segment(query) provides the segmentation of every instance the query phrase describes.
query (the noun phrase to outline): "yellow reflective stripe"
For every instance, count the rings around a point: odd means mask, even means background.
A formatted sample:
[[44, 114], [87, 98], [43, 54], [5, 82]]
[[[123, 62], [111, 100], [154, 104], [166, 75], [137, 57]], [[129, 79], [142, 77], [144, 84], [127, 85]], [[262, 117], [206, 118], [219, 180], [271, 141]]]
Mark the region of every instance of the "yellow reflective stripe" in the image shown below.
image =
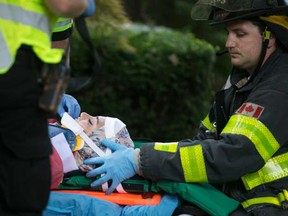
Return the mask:
[[208, 182], [204, 157], [203, 154], [202, 146], [200, 145], [196, 145], [194, 146], [181, 147], [180, 150], [180, 156], [182, 167], [184, 173], [184, 177], [186, 182]]
[[247, 174], [242, 177], [242, 180], [247, 190], [250, 190], [262, 184], [268, 183], [288, 176], [288, 153], [285, 153], [272, 158], [268, 160], [264, 166], [258, 171], [253, 173]]
[[244, 208], [248, 208], [254, 205], [261, 204], [270, 204], [275, 205], [281, 207], [283, 203], [284, 206], [288, 200], [288, 192], [285, 188], [282, 192], [278, 193], [277, 197], [270, 196], [268, 197], [260, 197], [249, 199], [241, 203], [241, 204], [243, 207]]
[[159, 151], [163, 151], [167, 152], [174, 153], [177, 151], [178, 143], [179, 142], [164, 143], [156, 142], [154, 146], [154, 149]]
[[221, 134], [236, 134], [245, 136], [253, 143], [259, 154], [260, 154], [264, 161], [266, 161], [272, 157], [272, 156], [280, 147], [279, 143], [277, 141], [269, 130], [263, 123], [258, 120], [254, 118], [242, 115], [234, 114], [230, 119], [226, 126], [223, 130]]
[[288, 192], [285, 188], [282, 193], [281, 191], [278, 195], [278, 198], [281, 203], [287, 201], [288, 199]]
[[72, 27], [73, 23], [73, 19], [69, 18], [59, 18], [54, 26], [52, 31], [55, 32], [61, 32], [66, 30]]
[[202, 123], [207, 129], [212, 131], [216, 131], [216, 129], [210, 121], [209, 117], [209, 113], [202, 122]]
[[65, 51], [64, 49], [56, 49], [56, 48], [48, 50], [43, 50], [43, 47], [35, 46], [33, 46], [33, 50], [35, 53], [43, 62], [51, 64], [56, 64], [60, 62]]
[[253, 205], [262, 204], [267, 203], [265, 204], [270, 204], [278, 206], [281, 206], [281, 203], [277, 197], [261, 197], [257, 198], [253, 198], [245, 201], [240, 204], [244, 207], [242, 208], [247, 208]]

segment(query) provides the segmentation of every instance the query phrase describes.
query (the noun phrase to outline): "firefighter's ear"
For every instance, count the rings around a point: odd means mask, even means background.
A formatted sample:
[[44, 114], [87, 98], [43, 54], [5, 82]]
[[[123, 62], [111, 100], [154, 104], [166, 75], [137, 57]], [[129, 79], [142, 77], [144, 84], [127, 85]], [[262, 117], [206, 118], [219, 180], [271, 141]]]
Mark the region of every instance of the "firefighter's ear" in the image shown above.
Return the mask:
[[268, 48], [275, 47], [276, 47], [276, 37], [272, 34], [271, 38], [270, 39], [268, 44]]

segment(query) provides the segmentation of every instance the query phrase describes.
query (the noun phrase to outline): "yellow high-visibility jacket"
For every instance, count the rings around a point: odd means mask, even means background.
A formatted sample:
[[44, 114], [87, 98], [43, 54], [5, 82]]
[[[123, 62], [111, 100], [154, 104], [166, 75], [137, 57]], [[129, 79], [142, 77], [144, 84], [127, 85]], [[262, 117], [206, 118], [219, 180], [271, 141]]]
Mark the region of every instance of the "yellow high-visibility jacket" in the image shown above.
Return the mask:
[[31, 46], [36, 55], [44, 62], [54, 64], [59, 63], [62, 57], [63, 50], [51, 48], [51, 36], [52, 28], [55, 24], [57, 18], [47, 9], [42, 0], [30, 0], [32, 1], [15, 0], [11, 1], [7, 0], [0, 0], [0, 74], [6, 73], [13, 64], [18, 50], [23, 45]]

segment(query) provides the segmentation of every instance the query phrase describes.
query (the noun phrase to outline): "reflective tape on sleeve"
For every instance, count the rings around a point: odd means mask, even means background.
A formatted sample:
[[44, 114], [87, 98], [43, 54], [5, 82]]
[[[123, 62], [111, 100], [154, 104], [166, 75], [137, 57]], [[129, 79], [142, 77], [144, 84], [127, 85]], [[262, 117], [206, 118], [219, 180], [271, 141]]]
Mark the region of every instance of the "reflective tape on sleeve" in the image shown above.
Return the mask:
[[208, 181], [203, 153], [202, 146], [200, 145], [195, 145], [193, 146], [181, 147], [180, 150], [180, 155], [182, 167], [184, 173], [184, 177], [186, 182], [208, 182]]
[[69, 18], [59, 18], [56, 23], [55, 26], [54, 26], [52, 31], [55, 32], [61, 32], [66, 30], [72, 27], [73, 25], [73, 19]]
[[202, 120], [202, 124], [209, 130], [212, 131], [216, 131], [216, 129], [211, 122], [209, 118], [209, 114], [204, 118], [206, 119]]
[[244, 175], [242, 178], [242, 180], [247, 190], [250, 190], [262, 184], [263, 184], [278, 180], [285, 177], [288, 177], [288, 153], [285, 153], [272, 158], [267, 161], [263, 168], [256, 172]]
[[155, 150], [167, 152], [174, 153], [177, 151], [178, 146], [178, 142], [163, 143], [157, 142], [156, 142], [154, 146], [154, 148]]
[[235, 113], [230, 119], [226, 126], [223, 130], [221, 134], [221, 135], [226, 134], [233, 134], [242, 135], [248, 138], [254, 145], [260, 155], [263, 159], [264, 161], [268, 161], [280, 147], [279, 143], [277, 141], [269, 130], [263, 123], [258, 120], [254, 118], [242, 115], [236, 114]]

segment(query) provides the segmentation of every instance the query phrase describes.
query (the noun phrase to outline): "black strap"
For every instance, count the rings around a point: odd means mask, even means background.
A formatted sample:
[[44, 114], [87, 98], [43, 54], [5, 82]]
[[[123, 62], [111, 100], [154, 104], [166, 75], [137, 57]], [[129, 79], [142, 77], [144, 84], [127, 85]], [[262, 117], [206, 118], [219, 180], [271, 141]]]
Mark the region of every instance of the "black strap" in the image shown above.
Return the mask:
[[225, 111], [225, 90], [220, 90], [215, 94], [215, 98], [216, 114], [215, 112], [216, 122], [217, 136], [218, 138], [220, 134], [224, 128], [228, 121], [228, 117]]
[[74, 20], [75, 26], [78, 32], [81, 37], [85, 42], [90, 49], [91, 51], [92, 58], [93, 64], [91, 64], [91, 75], [87, 77], [86, 76], [80, 77], [73, 77], [71, 78], [67, 88], [67, 92], [74, 92], [82, 90], [88, 88], [93, 82], [96, 78], [96, 77], [101, 71], [101, 62], [97, 51], [95, 46], [92, 41], [86, 24], [85, 17], [81, 16]]

